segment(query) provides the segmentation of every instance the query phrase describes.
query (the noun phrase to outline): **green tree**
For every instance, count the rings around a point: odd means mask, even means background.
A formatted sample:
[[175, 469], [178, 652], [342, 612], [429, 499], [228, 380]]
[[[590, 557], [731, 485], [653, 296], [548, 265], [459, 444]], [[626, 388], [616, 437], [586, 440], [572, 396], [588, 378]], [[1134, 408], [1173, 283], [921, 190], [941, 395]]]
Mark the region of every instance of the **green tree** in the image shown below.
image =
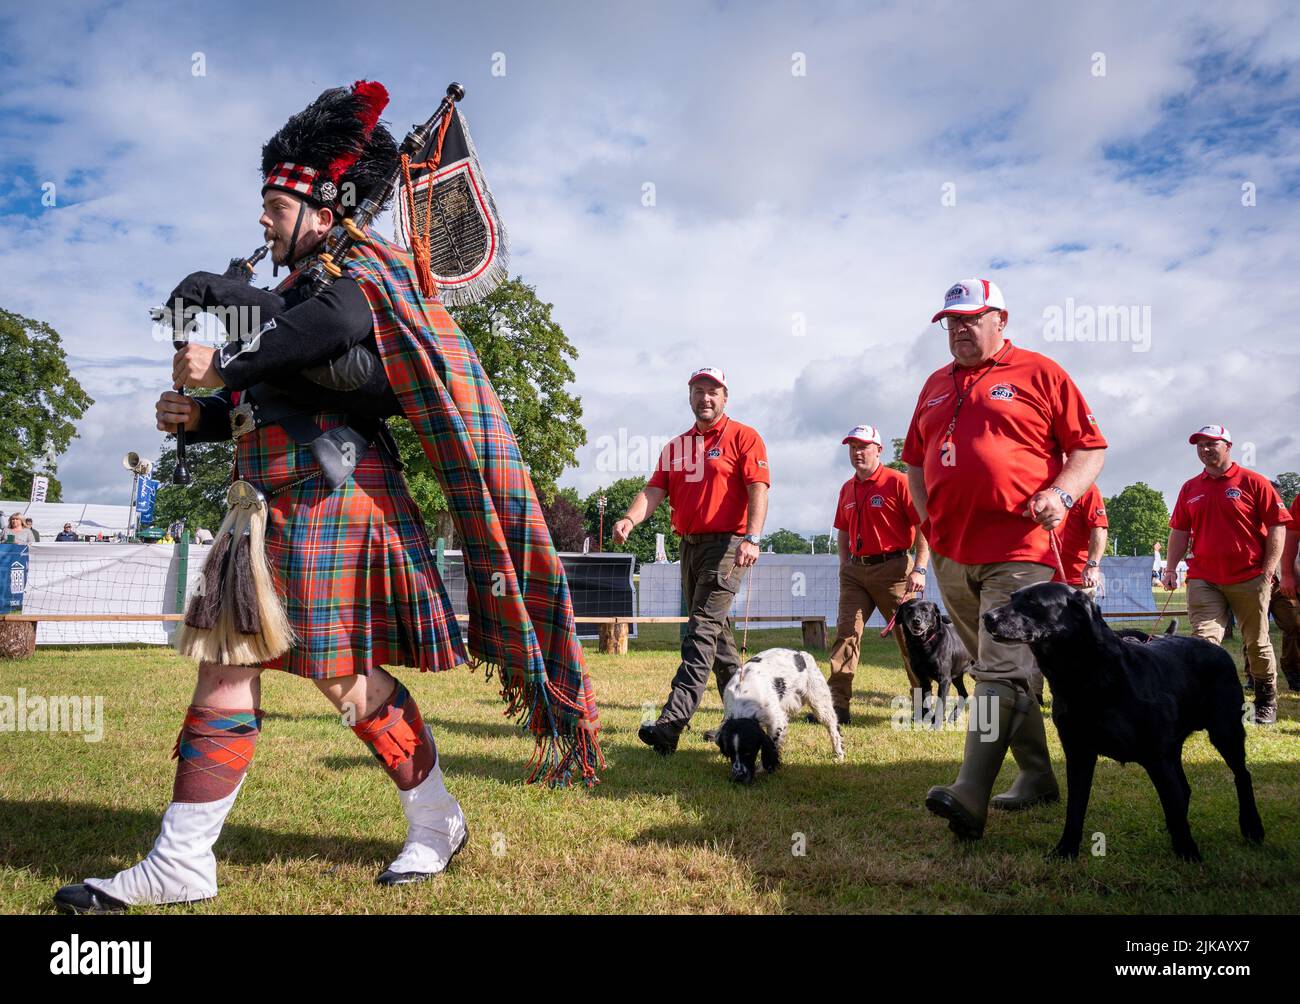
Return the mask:
[[[576, 464], [576, 450], [586, 442], [580, 398], [567, 390], [575, 375], [569, 363], [578, 353], [551, 315], [552, 305], [539, 300], [534, 289], [517, 276], [474, 305], [450, 308], [450, 312], [472, 344], [504, 408], [541, 501], [549, 504], [557, 490], [557, 480], [566, 468]], [[435, 473], [409, 423], [399, 418], [390, 421], [411, 490], [434, 536], [441, 536], [453, 547], [454, 528]]]
[[616, 480], [608, 487], [598, 489], [587, 496], [582, 505], [585, 524], [592, 541], [592, 551], [597, 550], [596, 539], [599, 532], [599, 497], [604, 493], [607, 503], [604, 518], [604, 550], [635, 553], [638, 563], [653, 563], [655, 559], [655, 538], [657, 533], [665, 534], [665, 551], [669, 561], [679, 560], [680, 540], [672, 530], [670, 505], [666, 499], [649, 518], [637, 526], [624, 544], [615, 546], [612, 541], [612, 526], [622, 517], [637, 495], [645, 487], [647, 480], [643, 475]]
[[29, 497], [33, 476], [43, 475], [49, 478], [47, 501], [61, 501], [61, 485], [55, 476], [58, 456], [65, 452], [77, 433], [75, 423], [94, 402], [70, 373], [59, 334], [48, 324], [0, 309], [0, 431], [0, 469], [3, 473], [2, 493], [16, 499]]
[[910, 466], [902, 460], [902, 454], [905, 442], [905, 438], [892, 438], [893, 460], [884, 465], [906, 474]]
[[1277, 475], [1276, 480], [1281, 489], [1280, 493], [1285, 504], [1290, 508], [1300, 491], [1300, 474], [1287, 471]]
[[[761, 539], [760, 544], [760, 550], [764, 552], [769, 551], [780, 554], [812, 554], [812, 545], [809, 539], [795, 532], [782, 527]], [[822, 536], [829, 542], [829, 535]]]
[[1143, 482], [1137, 482], [1105, 501], [1109, 526], [1109, 533], [1118, 554], [1150, 554], [1157, 543], [1163, 546], [1169, 535], [1169, 511], [1161, 494]]

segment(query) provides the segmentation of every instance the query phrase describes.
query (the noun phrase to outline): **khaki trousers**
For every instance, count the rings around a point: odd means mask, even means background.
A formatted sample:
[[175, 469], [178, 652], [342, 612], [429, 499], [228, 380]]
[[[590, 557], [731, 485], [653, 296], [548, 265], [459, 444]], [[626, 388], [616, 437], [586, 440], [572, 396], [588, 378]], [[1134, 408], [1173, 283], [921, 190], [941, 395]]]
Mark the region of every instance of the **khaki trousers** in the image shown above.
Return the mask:
[[1195, 636], [1216, 644], [1222, 643], [1230, 612], [1235, 616], [1240, 628], [1249, 671], [1254, 679], [1276, 685], [1276, 661], [1268, 630], [1268, 616], [1272, 584], [1260, 574], [1245, 582], [1223, 585], [1212, 583], [1202, 579], [1190, 579], [1187, 584], [1188, 615]]
[[1281, 668], [1290, 681], [1300, 670], [1300, 601], [1285, 596], [1278, 592], [1274, 592], [1270, 601], [1270, 612], [1283, 634], [1281, 661]]
[[697, 542], [683, 539], [680, 551], [682, 591], [690, 617], [681, 646], [681, 661], [657, 724], [668, 726], [680, 733], [690, 721], [705, 693], [710, 672], [714, 675], [720, 698], [732, 674], [742, 665], [734, 640], [730, 612], [735, 596], [747, 573], [747, 568], [737, 567], [735, 561], [742, 536], [719, 534]]
[[[836, 709], [849, 710], [854, 673], [859, 661], [861, 638], [867, 621], [878, 608], [886, 621], [891, 619], [907, 594], [907, 577], [913, 564], [910, 555], [901, 555], [879, 564], [868, 565], [852, 562], [841, 564], [839, 571], [839, 595], [836, 636], [830, 652], [831, 675], [828, 682]], [[903, 664], [911, 685], [914, 689], [918, 685], [911, 670], [900, 627], [896, 626], [893, 633], [902, 653]]]
[[932, 552], [932, 562], [947, 612], [967, 650], [976, 661], [970, 673], [978, 681], [1010, 681], [1030, 692], [1042, 694], [1042, 676], [1027, 645], [1000, 643], [989, 635], [982, 622], [982, 614], [1007, 602], [1012, 592], [1026, 586], [1050, 581], [1055, 574], [1051, 567], [1029, 562], [1007, 562], [973, 565], [964, 565]]

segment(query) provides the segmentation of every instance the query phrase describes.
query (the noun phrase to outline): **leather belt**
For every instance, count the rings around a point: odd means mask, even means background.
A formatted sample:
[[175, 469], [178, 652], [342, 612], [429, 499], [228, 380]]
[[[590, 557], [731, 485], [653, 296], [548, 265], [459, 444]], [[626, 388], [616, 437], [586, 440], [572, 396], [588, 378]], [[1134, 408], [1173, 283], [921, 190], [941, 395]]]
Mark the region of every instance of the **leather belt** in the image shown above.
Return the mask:
[[855, 564], [868, 565], [873, 565], [882, 564], [888, 561], [909, 554], [906, 549], [895, 550], [895, 551], [863, 556], [850, 556], [849, 561]]
[[374, 432], [362, 431], [347, 423], [325, 431], [314, 421], [312, 414], [295, 401], [264, 384], [259, 384], [244, 393], [240, 403], [230, 414], [232, 433], [236, 438], [265, 425], [278, 424], [293, 441], [309, 448], [329, 489], [334, 490], [346, 481], [367, 449], [377, 441], [396, 463], [400, 471], [402, 466], [395, 442], [383, 420], [374, 421]]

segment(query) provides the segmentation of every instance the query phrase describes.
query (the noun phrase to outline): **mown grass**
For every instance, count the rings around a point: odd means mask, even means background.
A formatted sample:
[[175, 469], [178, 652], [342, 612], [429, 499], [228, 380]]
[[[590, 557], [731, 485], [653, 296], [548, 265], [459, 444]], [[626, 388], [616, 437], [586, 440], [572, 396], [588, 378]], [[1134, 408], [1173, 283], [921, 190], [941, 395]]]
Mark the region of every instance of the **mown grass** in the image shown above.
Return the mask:
[[[676, 629], [649, 626], [625, 658], [587, 652], [601, 710], [607, 769], [595, 790], [545, 790], [520, 783], [531, 743], [503, 718], [495, 690], [476, 673], [402, 674], [436, 732], [449, 782], [470, 820], [471, 842], [448, 875], [433, 883], [393, 890], [375, 887], [372, 880], [399, 848], [406, 829], [391, 783], [309, 683], [280, 673], [265, 673], [262, 704], [268, 712], [255, 762], [217, 849], [222, 887], [218, 900], [169, 912], [223, 913], [814, 912], [1289, 913], [1300, 911], [1300, 700], [1284, 686], [1278, 727], [1250, 730], [1247, 751], [1268, 836], [1264, 847], [1246, 847], [1239, 836], [1231, 775], [1201, 733], [1188, 743], [1185, 758], [1193, 792], [1191, 824], [1207, 862], [1187, 865], [1172, 856], [1155, 794], [1141, 769], [1102, 760], [1097, 773], [1085, 834], [1104, 833], [1107, 853], [1063, 864], [1045, 857], [1060, 833], [1062, 805], [991, 819], [984, 841], [963, 847], [921, 805], [927, 787], [954, 779], [962, 750], [962, 733], [900, 731], [891, 727], [890, 700], [906, 690], [896, 648], [868, 631], [843, 764], [833, 763], [824, 729], [799, 722], [790, 728], [783, 771], [744, 790], [730, 784], [725, 763], [700, 735], [720, 720], [721, 704], [712, 689], [675, 757], [659, 758], [635, 739], [644, 705], [661, 702], [676, 666]], [[0, 733], [0, 912], [45, 912], [57, 885], [129, 866], [149, 849], [169, 794], [173, 768], [169, 755], [193, 681], [185, 661], [151, 647], [40, 650], [30, 662], [0, 664], [0, 694], [103, 694], [107, 728], [98, 744], [67, 734]], [[750, 632], [750, 652], [777, 645], [799, 647], [798, 631]], [[1047, 731], [1061, 780], [1064, 766], [1054, 728]], [[999, 782], [1009, 784], [1015, 769], [1009, 757]]]

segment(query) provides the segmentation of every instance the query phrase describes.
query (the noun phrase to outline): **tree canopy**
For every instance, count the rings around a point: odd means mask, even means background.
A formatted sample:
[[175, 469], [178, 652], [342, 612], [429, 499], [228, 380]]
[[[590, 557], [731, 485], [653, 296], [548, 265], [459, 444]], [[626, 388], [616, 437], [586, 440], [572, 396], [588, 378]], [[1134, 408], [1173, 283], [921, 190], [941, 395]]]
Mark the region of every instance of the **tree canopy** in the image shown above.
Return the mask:
[[1121, 492], [1105, 501], [1109, 526], [1109, 534], [1118, 554], [1151, 554], [1156, 544], [1164, 545], [1168, 537], [1170, 515], [1162, 494], [1141, 481], [1125, 488]]
[[48, 477], [47, 501], [61, 502], [61, 486], [56, 476], [57, 460], [78, 434], [75, 423], [94, 402], [70, 372], [59, 334], [49, 325], [0, 308], [0, 430], [0, 470], [4, 471], [3, 494], [18, 498], [29, 496], [34, 475]]

